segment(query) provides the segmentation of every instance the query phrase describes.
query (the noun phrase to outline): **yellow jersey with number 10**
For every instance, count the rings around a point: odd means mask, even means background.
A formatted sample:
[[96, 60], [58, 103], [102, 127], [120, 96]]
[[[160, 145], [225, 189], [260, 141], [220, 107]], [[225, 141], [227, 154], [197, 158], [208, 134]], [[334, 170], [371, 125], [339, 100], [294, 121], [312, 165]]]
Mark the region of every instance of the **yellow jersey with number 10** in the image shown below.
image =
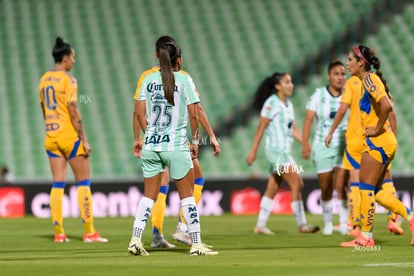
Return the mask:
[[78, 136], [72, 124], [67, 104], [70, 102], [77, 102], [77, 80], [67, 72], [62, 70], [52, 70], [47, 72], [41, 77], [38, 88], [40, 102], [45, 110], [45, 118], [46, 136], [50, 138], [56, 138], [64, 135], [65, 137], [70, 136]]

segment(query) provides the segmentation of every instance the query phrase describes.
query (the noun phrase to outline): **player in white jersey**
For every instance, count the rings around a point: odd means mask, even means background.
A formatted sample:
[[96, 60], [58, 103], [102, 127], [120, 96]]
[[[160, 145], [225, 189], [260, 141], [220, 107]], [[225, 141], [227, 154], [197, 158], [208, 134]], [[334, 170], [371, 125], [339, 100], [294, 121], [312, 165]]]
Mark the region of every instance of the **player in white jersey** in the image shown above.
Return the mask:
[[307, 222], [302, 197], [303, 181], [300, 174], [299, 167], [295, 162], [291, 154], [293, 138], [301, 142], [302, 138], [301, 132], [296, 128], [293, 105], [288, 98], [293, 94], [293, 83], [289, 74], [276, 72], [262, 81], [256, 92], [253, 105], [257, 109], [261, 110], [259, 124], [254, 137], [252, 147], [246, 159], [247, 164], [250, 165], [256, 160], [257, 151], [259, 147], [263, 134], [265, 135], [265, 150], [266, 158], [270, 165], [271, 174], [269, 178], [266, 190], [261, 200], [260, 207], [260, 211], [254, 232], [257, 234], [275, 234], [265, 226], [272, 210], [273, 200], [283, 180], [290, 186], [292, 199], [291, 206], [295, 216], [299, 233], [314, 233], [319, 231], [319, 227], [310, 225]]
[[[342, 166], [342, 160], [345, 143], [345, 130], [346, 126], [345, 121], [339, 126], [333, 134], [330, 147], [325, 146], [324, 140], [329, 131], [338, 109], [340, 105], [341, 96], [346, 77], [346, 72], [344, 64], [338, 60], [332, 60], [328, 66], [328, 78], [329, 84], [324, 87], [317, 88], [308, 101], [306, 107], [306, 115], [303, 128], [302, 157], [306, 159], [311, 158], [317, 174], [321, 191], [321, 201], [324, 224], [323, 235], [331, 235], [333, 232], [333, 211], [332, 200], [334, 186], [337, 190], [339, 215], [340, 225], [338, 230], [343, 235], [347, 234], [347, 228], [348, 214], [346, 190], [346, 173]], [[316, 121], [312, 147], [309, 142], [312, 124], [316, 117]]]
[[179, 95], [180, 99], [174, 102], [174, 105], [168, 104], [165, 101], [163, 86], [161, 79], [161, 72], [157, 71], [146, 76], [143, 82], [142, 89], [138, 101], [145, 101], [147, 110], [146, 114], [148, 122], [145, 133], [144, 144], [143, 149], [157, 152], [182, 150], [189, 151], [188, 145], [187, 128], [187, 104], [199, 103], [199, 98], [195, 92], [195, 87], [192, 79], [189, 75], [185, 75], [179, 72], [174, 72], [175, 85], [173, 93]]
[[[151, 248], [175, 248], [176, 246], [168, 241], [164, 236], [163, 231], [164, 218], [166, 207], [166, 202], [169, 189], [169, 176], [168, 169], [166, 169], [162, 178], [162, 181], [157, 199], [153, 206], [151, 220], [153, 232], [153, 239], [151, 243]], [[139, 78], [135, 92], [134, 98], [135, 102], [133, 118], [134, 141], [133, 146], [133, 152], [134, 156], [139, 157], [135, 152], [136, 145], [141, 143], [138, 138], [138, 134], [141, 130], [136, 114], [140, 113], [139, 112], [137, 105], [143, 82], [147, 75], [160, 70], [159, 64], [157, 64], [152, 67], [142, 72]], [[211, 145], [214, 151], [214, 156], [218, 157], [220, 153], [220, 145], [210, 124], [206, 113], [200, 102], [198, 105], [198, 111], [199, 121], [206, 132], [210, 139]], [[194, 168], [194, 181], [193, 194], [197, 205], [200, 202], [204, 185], [204, 179], [201, 166], [197, 158], [193, 158], [192, 160]], [[191, 246], [191, 239], [188, 233], [187, 225], [181, 211], [180, 213], [176, 228], [172, 234], [173, 239]], [[158, 38], [155, 44], [155, 56], [158, 60], [158, 54], [160, 47], [168, 42], [172, 42], [177, 45], [176, 41], [171, 36], [165, 35]], [[180, 73], [189, 74], [183, 70], [180, 69]], [[197, 95], [199, 95], [199, 91], [197, 89]]]
[[[145, 130], [144, 142], [138, 137], [138, 142], [136, 146], [137, 154], [142, 160], [144, 180], [144, 194], [137, 206], [131, 240], [128, 247], [129, 254], [145, 256], [149, 255], [142, 245], [141, 238], [155, 201], [160, 190], [160, 185], [165, 167], [169, 168], [170, 175], [175, 181], [180, 199], [183, 215], [187, 223], [192, 244], [189, 255], [218, 255], [217, 251], [212, 250], [201, 242], [200, 218], [193, 195], [194, 172], [191, 158], [198, 155], [199, 134], [198, 125], [198, 106], [199, 98], [196, 93], [195, 87], [191, 77], [179, 72], [182, 61], [180, 48], [173, 42], [168, 42], [161, 46], [158, 55], [160, 63], [160, 70], [147, 75], [144, 79], [137, 105], [139, 125]], [[189, 149], [187, 134], [187, 120], [189, 120], [192, 137]]]

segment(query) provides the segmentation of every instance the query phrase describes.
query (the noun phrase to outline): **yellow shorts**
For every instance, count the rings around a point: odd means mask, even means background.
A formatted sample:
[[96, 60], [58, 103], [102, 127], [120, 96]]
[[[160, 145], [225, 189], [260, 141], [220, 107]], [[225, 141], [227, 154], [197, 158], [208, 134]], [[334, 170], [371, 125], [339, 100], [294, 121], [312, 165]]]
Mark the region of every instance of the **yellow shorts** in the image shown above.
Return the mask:
[[343, 168], [346, 170], [353, 170], [360, 169], [361, 157], [362, 159], [363, 142], [361, 141], [360, 143], [356, 142], [353, 142], [346, 145], [344, 153], [343, 162]]
[[77, 135], [73, 136], [66, 136], [68, 137], [62, 136], [57, 138], [53, 138], [46, 136], [44, 143], [45, 147], [47, 153], [50, 158], [57, 158], [62, 157], [68, 160], [74, 157], [82, 155], [85, 153], [84, 146], [83, 148], [83, 143]]
[[391, 162], [393, 160], [398, 146], [394, 134], [390, 132], [386, 132], [376, 137], [366, 137], [365, 141], [362, 153], [363, 152], [367, 152], [369, 155], [382, 164], [386, 164]]

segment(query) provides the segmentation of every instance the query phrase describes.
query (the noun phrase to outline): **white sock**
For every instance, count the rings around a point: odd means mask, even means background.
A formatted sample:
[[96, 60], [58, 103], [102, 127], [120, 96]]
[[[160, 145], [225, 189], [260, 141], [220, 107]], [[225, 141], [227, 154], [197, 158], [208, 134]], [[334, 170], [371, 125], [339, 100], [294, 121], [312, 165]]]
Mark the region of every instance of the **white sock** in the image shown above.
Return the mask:
[[260, 209], [257, 222], [256, 225], [256, 227], [261, 228], [265, 227], [267, 223], [269, 216], [270, 216], [273, 205], [273, 199], [263, 196], [260, 203]]
[[332, 231], [333, 227], [333, 223], [331, 222], [326, 222], [325, 221], [324, 226], [326, 229], [331, 229]]
[[182, 198], [181, 205], [182, 211], [188, 227], [188, 231], [193, 244], [200, 243], [201, 243], [201, 231], [199, 214], [196, 205], [194, 197], [188, 197], [183, 199]]
[[321, 201], [323, 216], [324, 221], [325, 225], [330, 224], [328, 223], [332, 224], [332, 200], [327, 200], [329, 201]]
[[346, 226], [348, 222], [348, 207], [347, 200], [338, 200], [339, 217], [340, 225], [342, 226]]
[[132, 236], [141, 239], [143, 231], [144, 231], [147, 221], [150, 217], [152, 208], [154, 204], [154, 200], [151, 199], [147, 197], [142, 197], [142, 198], [139, 203], [136, 210]]
[[298, 200], [296, 201], [292, 201], [291, 203], [291, 207], [294, 213], [296, 221], [298, 226], [301, 226], [307, 224], [307, 220], [306, 220], [304, 208], [303, 202], [302, 200]]

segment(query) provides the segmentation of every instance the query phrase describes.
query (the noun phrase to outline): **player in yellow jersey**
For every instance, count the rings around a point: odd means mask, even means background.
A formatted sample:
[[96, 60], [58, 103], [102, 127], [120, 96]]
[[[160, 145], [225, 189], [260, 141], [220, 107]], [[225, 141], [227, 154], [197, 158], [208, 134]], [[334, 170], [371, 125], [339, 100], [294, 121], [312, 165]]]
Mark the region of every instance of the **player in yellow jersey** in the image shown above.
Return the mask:
[[[355, 76], [351, 76], [346, 82], [341, 99], [341, 105], [336, 115], [330, 131], [325, 139], [325, 143], [329, 146], [333, 132], [337, 127], [349, 110], [348, 128], [346, 134], [346, 147], [343, 160], [343, 167], [350, 172], [350, 188], [349, 205], [352, 225], [352, 229], [348, 234], [352, 236], [358, 236], [360, 231], [360, 216], [359, 175], [359, 171], [362, 153], [363, 139], [364, 134], [361, 125], [361, 118], [359, 104], [360, 94], [362, 82]], [[396, 221], [396, 215], [389, 211], [388, 218], [388, 230], [398, 235], [402, 234], [403, 230]], [[395, 194], [395, 187], [394, 187], [390, 170], [387, 170], [382, 188], [390, 191]], [[394, 112], [390, 112], [389, 118], [394, 133], [396, 133], [396, 120]]]
[[75, 62], [75, 51], [68, 43], [64, 42], [62, 38], [58, 37], [52, 53], [56, 65], [54, 69], [46, 72], [41, 78], [38, 87], [40, 102], [45, 122], [46, 130], [44, 145], [49, 158], [50, 165], [53, 177], [53, 182], [50, 194], [50, 203], [51, 215], [54, 227], [54, 242], [67, 242], [69, 241], [63, 227], [62, 202], [66, 180], [66, 172], [68, 163], [72, 168], [78, 188], [78, 203], [84, 228], [83, 242], [107, 242], [108, 240], [102, 237], [95, 230], [93, 221], [91, 187], [89, 167], [89, 157], [91, 153], [91, 148], [87, 141], [77, 103], [77, 82], [75, 78], [69, 74]]
[[[390, 164], [394, 157], [397, 149], [397, 141], [388, 119], [390, 113], [393, 109], [388, 87], [380, 69], [381, 63], [374, 50], [363, 45], [356, 45], [349, 53], [347, 63], [348, 70], [352, 76], [355, 76], [362, 81], [362, 86], [359, 104], [361, 117], [361, 125], [363, 133], [363, 142], [359, 178], [360, 204], [360, 216], [361, 232], [353, 241], [340, 243], [342, 247], [351, 247], [360, 246], [373, 247], [375, 244], [372, 233], [375, 215], [376, 201], [383, 206], [392, 211], [400, 215], [409, 222], [410, 229], [413, 235], [411, 242], [414, 246], [414, 214], [396, 197], [389, 190], [381, 189], [385, 176]], [[371, 70], [372, 65], [376, 71], [374, 74]]]
[[[163, 234], [163, 226], [167, 195], [169, 190], [169, 173], [167, 168], [163, 175], [159, 194], [152, 210], [152, 217], [153, 239], [150, 247], [157, 248], [174, 248], [175, 246], [166, 240]], [[159, 65], [154, 65], [153, 67], [145, 71], [140, 75], [134, 97], [136, 102], [133, 119], [134, 138], [139, 137], [140, 126], [136, 116], [137, 112], [137, 103], [141, 86], [144, 79], [147, 75], [160, 70]], [[199, 117], [200, 123], [209, 135], [211, 144], [212, 144], [215, 156], [218, 156], [220, 152], [220, 146], [213, 131], [203, 107], [199, 103]], [[202, 173], [202, 169], [196, 157], [193, 161], [195, 179], [194, 180], [194, 197], [197, 205], [199, 203], [204, 185], [204, 178]], [[182, 212], [180, 212], [179, 220], [176, 228], [173, 234], [173, 239], [188, 245], [191, 245], [191, 240], [189, 236], [187, 226], [183, 217]], [[170, 42], [176, 43], [172, 37], [168, 36], [162, 36], [156, 41], [155, 48], [155, 55], [158, 59], [158, 53], [161, 45]], [[133, 147], [133, 154], [138, 157], [136, 153], [136, 148], [139, 143], [135, 140]], [[180, 69], [180, 72], [187, 74], [186, 72]]]

